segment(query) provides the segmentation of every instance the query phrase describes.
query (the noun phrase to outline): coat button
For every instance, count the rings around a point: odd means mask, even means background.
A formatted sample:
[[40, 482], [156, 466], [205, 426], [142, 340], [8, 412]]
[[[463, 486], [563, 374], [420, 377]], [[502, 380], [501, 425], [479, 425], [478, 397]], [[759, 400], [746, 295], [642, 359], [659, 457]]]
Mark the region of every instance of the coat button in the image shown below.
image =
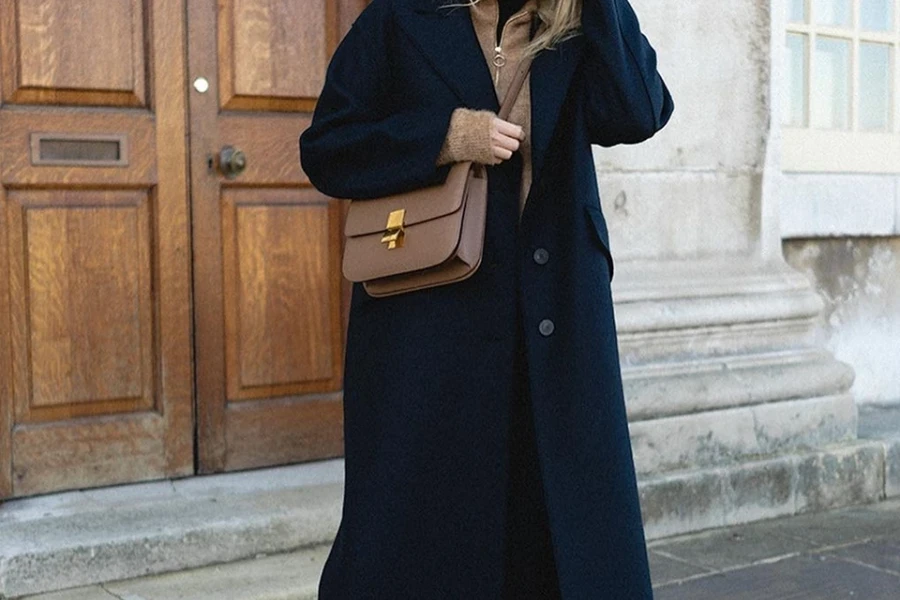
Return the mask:
[[539, 331], [544, 337], [548, 337], [554, 333], [555, 327], [553, 321], [549, 319], [545, 319], [540, 322], [539, 327]]
[[539, 265], [544, 265], [548, 263], [549, 259], [549, 252], [543, 248], [539, 248], [534, 251], [533, 256], [533, 261]]

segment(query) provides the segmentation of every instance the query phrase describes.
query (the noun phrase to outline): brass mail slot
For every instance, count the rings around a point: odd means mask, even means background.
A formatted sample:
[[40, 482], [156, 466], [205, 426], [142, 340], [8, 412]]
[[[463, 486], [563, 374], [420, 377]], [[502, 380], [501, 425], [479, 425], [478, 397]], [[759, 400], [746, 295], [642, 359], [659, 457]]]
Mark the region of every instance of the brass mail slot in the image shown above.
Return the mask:
[[60, 166], [128, 167], [127, 144], [127, 134], [111, 134], [31, 133], [31, 161], [33, 165]]

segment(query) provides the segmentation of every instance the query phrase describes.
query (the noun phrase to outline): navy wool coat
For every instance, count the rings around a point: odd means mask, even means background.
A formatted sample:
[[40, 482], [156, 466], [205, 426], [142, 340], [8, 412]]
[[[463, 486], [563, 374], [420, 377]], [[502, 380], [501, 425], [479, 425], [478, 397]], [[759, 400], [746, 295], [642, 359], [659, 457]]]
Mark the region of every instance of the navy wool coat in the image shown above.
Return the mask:
[[[321, 599], [499, 599], [502, 593], [510, 396], [517, 393], [515, 353], [524, 347], [541, 474], [561, 594], [564, 599], [642, 600], [652, 595], [622, 387], [610, 286], [613, 269], [590, 146], [636, 143], [649, 138], [666, 123], [674, 105], [656, 67], [656, 58], [627, 0], [583, 0], [582, 33], [536, 56], [531, 73], [533, 182], [523, 213], [519, 216], [520, 155], [488, 169], [489, 203], [483, 263], [474, 276], [464, 282], [387, 298], [370, 298], [359, 285], [354, 286], [346, 354], [344, 416], [346, 482], [341, 524], [320, 583]], [[491, 74], [478, 43], [467, 7], [447, 8], [448, 0], [373, 0], [335, 51], [311, 125], [300, 137], [301, 164], [313, 185], [328, 196], [363, 200], [442, 182], [450, 166], [434, 166], [455, 107], [499, 111]]]

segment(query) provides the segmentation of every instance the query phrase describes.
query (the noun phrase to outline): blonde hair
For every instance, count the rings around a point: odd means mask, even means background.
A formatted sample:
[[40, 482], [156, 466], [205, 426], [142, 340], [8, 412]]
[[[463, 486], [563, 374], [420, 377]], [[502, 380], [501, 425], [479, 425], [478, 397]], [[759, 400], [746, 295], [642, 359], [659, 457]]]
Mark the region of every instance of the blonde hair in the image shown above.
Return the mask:
[[[582, 4], [582, 0], [537, 0], [537, 13], [539, 18], [546, 26], [543, 31], [532, 40], [525, 48], [525, 54], [532, 56], [545, 49], [551, 49], [558, 44], [580, 33], [581, 25], [580, 19]], [[470, 0], [466, 2], [444, 5], [445, 8], [451, 7], [472, 6], [483, 0]]]

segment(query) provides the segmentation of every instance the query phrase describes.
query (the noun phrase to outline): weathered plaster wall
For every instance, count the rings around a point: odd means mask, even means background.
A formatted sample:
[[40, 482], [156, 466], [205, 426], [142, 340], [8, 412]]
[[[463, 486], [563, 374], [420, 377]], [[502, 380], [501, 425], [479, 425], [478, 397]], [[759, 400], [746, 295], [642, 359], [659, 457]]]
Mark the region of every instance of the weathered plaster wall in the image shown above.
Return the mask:
[[900, 237], [878, 238], [831, 238], [786, 240], [784, 244], [784, 254], [789, 263], [809, 277], [826, 302], [826, 308], [819, 332], [823, 344], [841, 360], [851, 364], [856, 372], [856, 379], [852, 390], [859, 403], [900, 401]]

